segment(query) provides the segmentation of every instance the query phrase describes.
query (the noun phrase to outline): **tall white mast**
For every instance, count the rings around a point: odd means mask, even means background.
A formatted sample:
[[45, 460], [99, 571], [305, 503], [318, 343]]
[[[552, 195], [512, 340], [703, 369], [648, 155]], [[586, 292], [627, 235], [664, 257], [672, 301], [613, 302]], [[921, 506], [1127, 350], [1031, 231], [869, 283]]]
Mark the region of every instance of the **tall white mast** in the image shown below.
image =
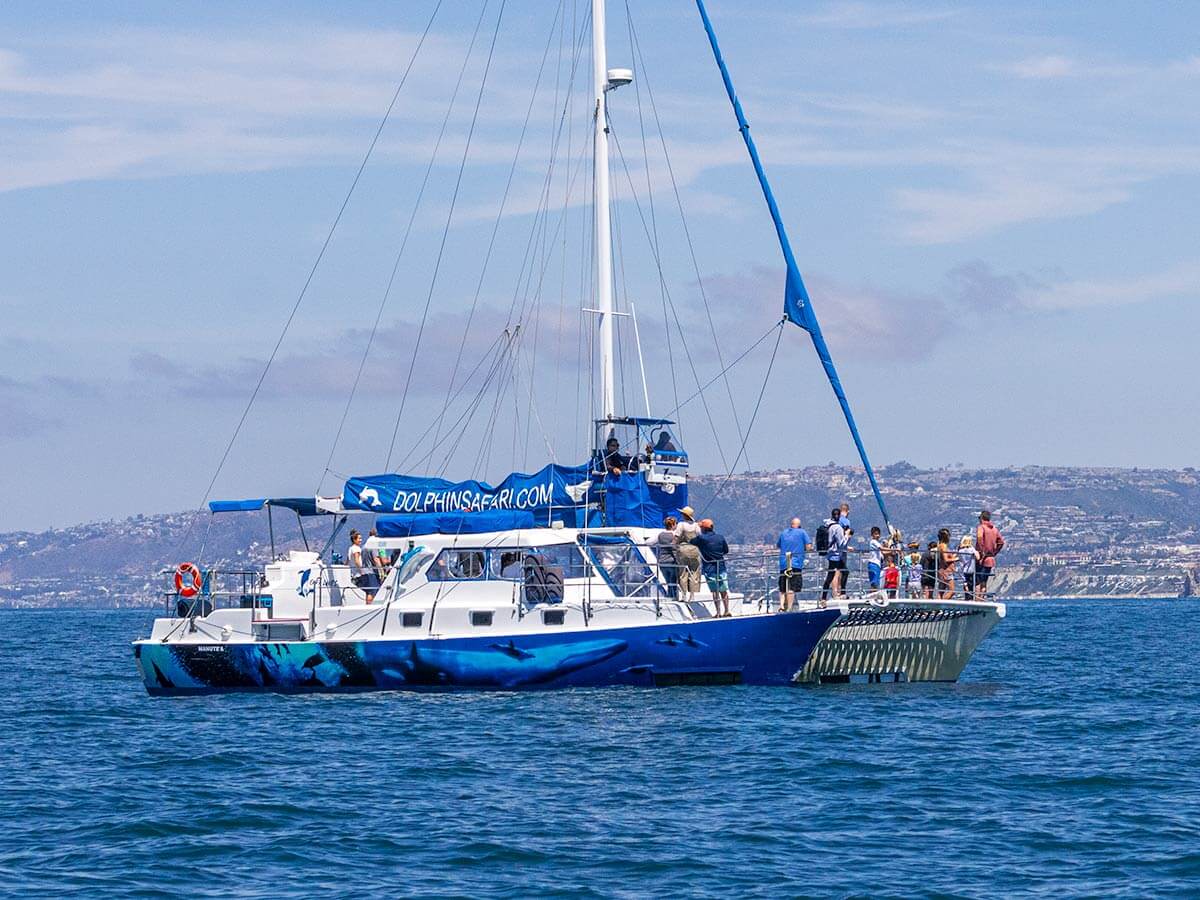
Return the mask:
[[616, 416], [614, 362], [614, 302], [612, 276], [608, 128], [605, 96], [609, 85], [607, 68], [605, 0], [592, 0], [594, 115], [594, 220], [596, 263], [596, 300], [600, 321], [601, 414], [605, 419]]

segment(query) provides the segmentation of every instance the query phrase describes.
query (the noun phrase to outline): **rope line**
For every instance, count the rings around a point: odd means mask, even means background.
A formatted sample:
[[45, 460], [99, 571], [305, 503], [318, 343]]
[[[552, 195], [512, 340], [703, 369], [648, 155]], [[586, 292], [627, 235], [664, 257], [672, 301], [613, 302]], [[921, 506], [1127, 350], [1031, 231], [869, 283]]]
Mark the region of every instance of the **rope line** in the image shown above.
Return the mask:
[[[397, 86], [361, 161], [343, 200], [285, 322], [276, 342], [243, 410], [206, 489], [198, 508], [203, 509], [257, 398], [273, 363], [319, 267], [386, 125], [394, 109], [413, 63], [428, 35], [444, 0], [438, 0], [424, 28], [407, 69]], [[185, 542], [191, 531], [190, 525], [175, 550]]]
[[[466, 164], [478, 120], [479, 113], [489, 74], [507, 1], [501, 0], [500, 6], [469, 128], [435, 262], [432, 276], [404, 386], [384, 467], [385, 471], [389, 468], [412, 379], [440, 270], [460, 191]], [[484, 13], [490, 0], [485, 0]]]
[[706, 508], [716, 501], [731, 479], [742, 456], [761, 407], [767, 386], [776, 359], [786, 319], [780, 321], [776, 327], [777, 331], [776, 339], [766, 372], [763, 379], [755, 406], [747, 427], [738, 455], [734, 462], [734, 467], [729, 470], [718, 489], [709, 500]]

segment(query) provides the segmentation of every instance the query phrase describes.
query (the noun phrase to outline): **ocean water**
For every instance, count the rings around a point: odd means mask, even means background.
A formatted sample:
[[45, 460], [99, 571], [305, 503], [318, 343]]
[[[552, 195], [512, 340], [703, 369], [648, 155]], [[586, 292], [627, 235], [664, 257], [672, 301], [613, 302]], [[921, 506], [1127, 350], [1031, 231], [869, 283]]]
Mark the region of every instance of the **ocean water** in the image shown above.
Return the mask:
[[1200, 603], [1183, 601], [1016, 602], [955, 685], [585, 690], [522, 694], [295, 696], [243, 695], [150, 699], [142, 690], [127, 641], [148, 629], [151, 612], [0, 611], [5, 659], [0, 672], [0, 894], [246, 896], [829, 896], [1200, 895]]

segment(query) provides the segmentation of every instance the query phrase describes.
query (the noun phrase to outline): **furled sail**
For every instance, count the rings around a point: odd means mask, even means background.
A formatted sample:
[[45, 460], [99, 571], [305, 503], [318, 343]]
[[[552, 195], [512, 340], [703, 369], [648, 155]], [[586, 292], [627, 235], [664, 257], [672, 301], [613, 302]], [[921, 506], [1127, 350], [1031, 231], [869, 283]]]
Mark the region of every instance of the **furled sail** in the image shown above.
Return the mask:
[[703, 0], [695, 0], [725, 87], [776, 229], [786, 267], [786, 278], [784, 294], [784, 315], [786, 319], [807, 331], [842, 410], [884, 520], [890, 528], [890, 519], [875, 475], [828, 348], [794, 257], [778, 206], [768, 181], [747, 121], [737, 96]]

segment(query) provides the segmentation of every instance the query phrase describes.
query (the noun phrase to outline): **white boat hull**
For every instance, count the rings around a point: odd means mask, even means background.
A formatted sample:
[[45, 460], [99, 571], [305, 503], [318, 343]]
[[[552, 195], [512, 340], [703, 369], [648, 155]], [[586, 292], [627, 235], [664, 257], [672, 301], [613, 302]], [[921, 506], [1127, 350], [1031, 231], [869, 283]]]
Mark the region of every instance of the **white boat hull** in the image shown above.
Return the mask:
[[796, 676], [797, 683], [820, 684], [863, 682], [952, 682], [957, 680], [978, 646], [1006, 613], [1004, 604], [930, 600], [891, 600], [880, 605], [864, 600], [853, 600], [845, 603], [845, 613], [824, 635], [805, 666]]

